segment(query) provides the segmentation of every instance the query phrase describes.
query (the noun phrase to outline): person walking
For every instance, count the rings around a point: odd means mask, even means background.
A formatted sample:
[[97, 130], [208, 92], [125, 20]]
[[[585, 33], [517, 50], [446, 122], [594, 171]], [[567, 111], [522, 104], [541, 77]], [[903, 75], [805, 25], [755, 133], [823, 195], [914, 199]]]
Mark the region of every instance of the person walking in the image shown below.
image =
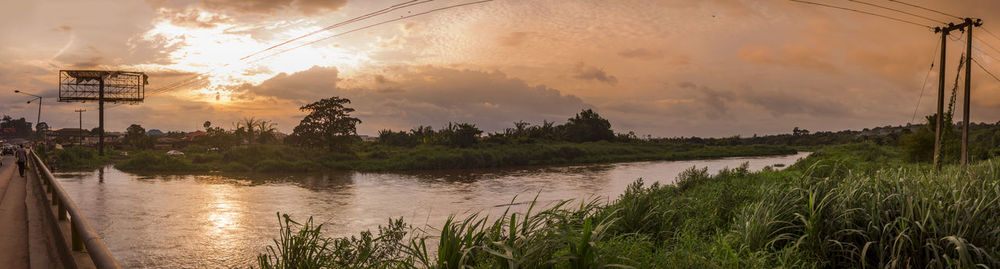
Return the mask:
[[24, 171], [28, 160], [27, 151], [23, 145], [21, 145], [19, 149], [15, 152], [16, 162], [18, 167], [19, 175], [24, 178]]

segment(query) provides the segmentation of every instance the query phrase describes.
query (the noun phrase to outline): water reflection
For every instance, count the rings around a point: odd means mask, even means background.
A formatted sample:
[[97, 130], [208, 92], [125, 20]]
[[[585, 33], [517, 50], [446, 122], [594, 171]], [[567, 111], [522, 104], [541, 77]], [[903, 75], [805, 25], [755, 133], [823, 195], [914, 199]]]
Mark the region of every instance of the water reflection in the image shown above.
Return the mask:
[[126, 268], [140, 267], [165, 268], [244, 267], [253, 263], [255, 255], [265, 250], [278, 231], [277, 211], [301, 220], [313, 215], [317, 222], [324, 222], [327, 236], [347, 236], [385, 224], [387, 219], [402, 217], [413, 225], [439, 227], [449, 215], [469, 213], [498, 214], [514, 202], [513, 210], [523, 210], [536, 195], [542, 204], [564, 200], [593, 198], [613, 199], [638, 177], [648, 182], [672, 183], [678, 172], [693, 166], [708, 167], [712, 171], [749, 162], [753, 170], [778, 163], [790, 164], [806, 154], [760, 158], [738, 158], [674, 162], [646, 162], [596, 165], [483, 170], [394, 173], [336, 173], [295, 176], [270, 176], [246, 174], [178, 175], [137, 175], [122, 172], [110, 167], [92, 172], [56, 174], [60, 181], [88, 217], [111, 251]]

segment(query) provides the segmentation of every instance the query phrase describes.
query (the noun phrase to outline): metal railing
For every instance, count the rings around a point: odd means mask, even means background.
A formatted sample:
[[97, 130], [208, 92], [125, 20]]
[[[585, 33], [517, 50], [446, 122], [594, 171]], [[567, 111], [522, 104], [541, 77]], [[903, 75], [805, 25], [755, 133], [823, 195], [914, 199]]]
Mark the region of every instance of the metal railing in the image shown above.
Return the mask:
[[32, 151], [32, 158], [33, 166], [38, 172], [40, 176], [40, 180], [46, 185], [46, 192], [51, 194], [51, 204], [57, 207], [56, 215], [59, 221], [66, 221], [69, 216], [72, 241], [71, 245], [73, 251], [86, 251], [97, 268], [122, 268], [111, 254], [103, 242], [77, 206], [37, 155]]

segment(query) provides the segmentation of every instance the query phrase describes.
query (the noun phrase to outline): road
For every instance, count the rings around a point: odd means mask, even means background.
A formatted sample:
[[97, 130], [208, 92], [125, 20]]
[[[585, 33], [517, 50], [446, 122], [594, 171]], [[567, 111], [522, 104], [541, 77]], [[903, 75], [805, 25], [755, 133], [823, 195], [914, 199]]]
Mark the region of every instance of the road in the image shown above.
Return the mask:
[[15, 160], [10, 156], [3, 156], [3, 164], [0, 168], [0, 264], [7, 268], [29, 268], [28, 228], [26, 200], [26, 179], [18, 175]]

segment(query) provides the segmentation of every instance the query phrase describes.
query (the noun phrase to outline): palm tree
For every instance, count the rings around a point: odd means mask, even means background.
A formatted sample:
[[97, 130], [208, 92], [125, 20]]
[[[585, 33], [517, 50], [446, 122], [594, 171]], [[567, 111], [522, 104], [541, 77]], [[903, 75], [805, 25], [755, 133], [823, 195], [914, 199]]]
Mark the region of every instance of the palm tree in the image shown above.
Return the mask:
[[259, 120], [252, 116], [251, 117], [247, 117], [235, 123], [234, 124], [238, 133], [241, 129], [246, 135], [246, 139], [248, 144], [252, 144], [254, 140], [256, 130], [260, 124], [262, 120]]
[[277, 124], [271, 121], [265, 120], [260, 120], [257, 122], [256, 129], [257, 129], [255, 133], [257, 134], [258, 138], [263, 144], [265, 139], [271, 139], [275, 137], [275, 133], [278, 132], [276, 128]]

